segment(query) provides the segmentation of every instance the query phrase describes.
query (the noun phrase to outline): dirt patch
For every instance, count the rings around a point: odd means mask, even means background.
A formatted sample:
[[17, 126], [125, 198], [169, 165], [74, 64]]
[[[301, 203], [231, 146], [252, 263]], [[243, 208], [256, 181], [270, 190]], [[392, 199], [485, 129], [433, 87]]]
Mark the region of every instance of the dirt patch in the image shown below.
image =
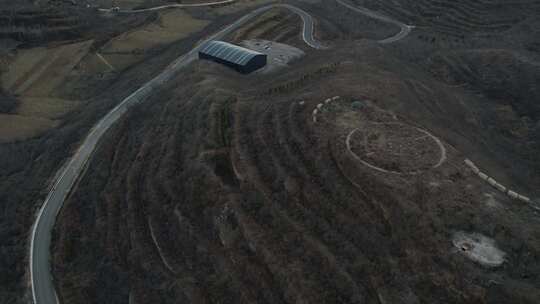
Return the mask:
[[494, 240], [478, 233], [472, 233], [458, 232], [454, 235], [453, 242], [454, 246], [460, 250], [458, 251], [467, 257], [487, 267], [493, 267], [500, 266], [505, 260], [505, 253], [496, 247]]
[[338, 132], [347, 134], [345, 140], [347, 148], [353, 157], [368, 167], [381, 172], [396, 174], [417, 174], [426, 170], [439, 167], [446, 159], [446, 150], [441, 141], [426, 130], [399, 120], [397, 116], [376, 107], [371, 101], [351, 97], [347, 99], [329, 99], [317, 106], [317, 119], [322, 119]]
[[242, 42], [243, 45], [248, 48], [265, 54], [267, 55], [267, 64], [264, 68], [259, 71], [262, 73], [267, 73], [275, 71], [288, 66], [292, 62], [304, 56], [306, 54], [301, 50], [292, 46], [281, 43], [266, 40], [256, 39], [254, 40], [247, 40]]
[[401, 123], [393, 122], [395, 123], [370, 123], [368, 127], [351, 131], [346, 141], [351, 145], [351, 152], [371, 167], [390, 173], [407, 174], [415, 174], [438, 165], [444, 153], [438, 147], [437, 143], [432, 136], [424, 130], [408, 125]]

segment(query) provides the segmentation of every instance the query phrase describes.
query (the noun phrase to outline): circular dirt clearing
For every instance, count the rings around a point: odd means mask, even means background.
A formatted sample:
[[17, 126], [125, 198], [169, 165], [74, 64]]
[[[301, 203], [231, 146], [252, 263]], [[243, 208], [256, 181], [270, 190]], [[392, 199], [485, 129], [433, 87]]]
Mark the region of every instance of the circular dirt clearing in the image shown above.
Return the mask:
[[446, 149], [439, 139], [427, 131], [410, 125], [394, 122], [389, 123], [370, 123], [361, 129], [355, 129], [348, 134], [346, 141], [347, 148], [354, 157], [365, 165], [380, 172], [396, 174], [417, 174], [428, 169], [439, 167], [446, 159]]

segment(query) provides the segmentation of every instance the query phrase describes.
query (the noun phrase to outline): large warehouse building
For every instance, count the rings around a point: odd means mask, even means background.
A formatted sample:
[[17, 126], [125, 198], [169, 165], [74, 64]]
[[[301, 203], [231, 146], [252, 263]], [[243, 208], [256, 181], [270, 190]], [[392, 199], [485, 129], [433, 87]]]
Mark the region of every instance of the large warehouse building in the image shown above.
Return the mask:
[[199, 58], [210, 60], [226, 65], [242, 73], [249, 73], [259, 69], [265, 66], [267, 62], [267, 55], [255, 51], [222, 41], [210, 41], [203, 46], [199, 51]]

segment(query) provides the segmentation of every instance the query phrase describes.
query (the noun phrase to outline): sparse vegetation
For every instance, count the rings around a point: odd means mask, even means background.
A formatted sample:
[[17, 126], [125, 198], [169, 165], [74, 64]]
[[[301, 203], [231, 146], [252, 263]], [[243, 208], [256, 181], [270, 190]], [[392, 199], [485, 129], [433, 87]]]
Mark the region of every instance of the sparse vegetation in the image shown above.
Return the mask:
[[107, 44], [103, 46], [100, 52], [116, 69], [123, 69], [131, 66], [156, 52], [156, 48], [162, 48], [167, 45], [176, 41], [187, 37], [195, 32], [201, 31], [208, 23], [207, 21], [193, 18], [182, 10], [172, 10], [161, 13], [157, 13], [156, 19], [152, 22], [142, 27], [132, 31], [124, 33], [110, 40]]
[[234, 33], [231, 38], [233, 42], [239, 43], [244, 40], [255, 39], [263, 39], [272, 41], [288, 43], [292, 44], [303, 45], [299, 38], [301, 29], [301, 19], [295, 14], [288, 10], [276, 8], [268, 11], [257, 18], [257, 19], [241, 28]]
[[52, 128], [57, 126], [57, 122], [45, 118], [29, 117], [18, 115], [4, 114], [0, 114], [0, 143], [3, 143], [15, 141], [19, 141], [35, 137]]
[[[90, 170], [63, 210], [56, 233], [55, 272], [64, 301], [78, 303], [97, 283], [79, 284], [81, 274], [95, 279], [104, 295], [114, 293], [118, 298], [109, 301], [122, 303], [130, 294], [133, 300], [168, 303], [178, 302], [285, 303], [303, 300], [314, 303], [371, 301], [410, 298], [428, 302], [491, 303], [518, 298], [525, 303], [536, 303], [538, 278], [525, 269], [539, 268], [540, 247], [530, 240], [538, 226], [531, 214], [522, 214], [522, 206], [504, 202], [507, 210], [486, 208], [484, 192], [491, 191], [462, 164], [462, 154], [453, 149], [445, 165], [412, 178], [386, 175], [369, 169], [354, 160], [344, 147], [344, 138], [354, 125], [340, 123], [345, 118], [350, 118], [352, 106], [336, 107], [340, 110], [324, 112], [316, 125], [311, 122], [311, 109], [328, 97], [341, 94], [345, 106], [355, 100], [371, 100], [353, 111], [366, 111], [364, 119], [377, 119], [372, 107], [380, 108], [385, 119], [411, 120], [415, 113], [431, 113], [416, 120], [452, 143], [463, 141], [473, 133], [457, 134], [449, 130], [464, 127], [463, 114], [467, 109], [455, 98], [453, 89], [432, 79], [428, 72], [411, 75], [397, 58], [392, 68], [375, 61], [382, 54], [392, 58], [391, 52], [365, 45], [335, 51], [331, 61], [324, 53], [303, 59], [308, 68], [291, 69], [279, 75], [237, 76], [234, 72], [212, 63], [200, 62], [162, 90], [162, 94], [134, 109], [108, 137], [98, 152]], [[463, 255], [451, 253], [453, 230], [475, 231], [492, 237], [509, 256], [495, 274], [478, 266]], [[407, 82], [424, 84], [424, 89], [440, 99], [441, 109], [436, 110], [415, 96], [416, 86], [406, 86]], [[161, 253], [173, 271], [161, 259], [147, 224], [149, 220]], [[513, 283], [513, 288], [488, 283], [495, 278]], [[114, 273], [121, 281], [104, 278], [100, 273]], [[341, 62], [336, 58], [351, 58], [353, 52], [360, 59]], [[451, 125], [446, 124], [446, 115], [451, 115]], [[79, 248], [93, 248], [97, 251], [84, 251]], [[467, 92], [459, 98], [472, 98]], [[165, 294], [161, 286], [170, 286]], [[523, 259], [526, 251], [532, 258]], [[382, 82], [386, 90], [377, 89]]]
[[[540, 251], [538, 214], [529, 206], [494, 192], [462, 163], [469, 157], [496, 180], [534, 198], [540, 197], [540, 163], [537, 155], [540, 148], [539, 69], [539, 1], [465, 0], [351, 0], [416, 27], [408, 37], [393, 44], [380, 45], [373, 41], [396, 34], [398, 27], [357, 14], [331, 0], [297, 2], [315, 18], [315, 36], [331, 49], [314, 51], [302, 44], [300, 17], [286, 10], [271, 10], [226, 38], [233, 41], [255, 38], [276, 40], [303, 48], [307, 54], [276, 73], [241, 75], [211, 62], [196, 62], [144, 102], [133, 107], [105, 135], [57, 219], [52, 249], [52, 271], [62, 303], [329, 303], [538, 303], [540, 298]], [[0, 1], [0, 240], [0, 303], [29, 303], [27, 268], [28, 236], [34, 216], [59, 168], [98, 119], [124, 98], [203, 38], [228, 25], [267, 0], [241, 1], [225, 7], [175, 10], [136, 14], [102, 14], [82, 1]], [[362, 122], [390, 120], [425, 128], [443, 140], [449, 156], [442, 166], [432, 169], [432, 150], [423, 139], [391, 141], [402, 145], [417, 141], [421, 147], [379, 149], [374, 156], [354, 137], [353, 150], [394, 171], [420, 165], [423, 173], [412, 176], [383, 173], [358, 162], [347, 149], [345, 139], [353, 128], [367, 128]], [[487, 269], [468, 257], [472, 244], [452, 243], [456, 232], [484, 236], [505, 254], [503, 263]], [[129, 9], [171, 3], [166, 0], [99, 0], [91, 5]], [[311, 112], [327, 98], [342, 95], [341, 102], [322, 109], [315, 124]], [[407, 130], [386, 130], [399, 140]]]

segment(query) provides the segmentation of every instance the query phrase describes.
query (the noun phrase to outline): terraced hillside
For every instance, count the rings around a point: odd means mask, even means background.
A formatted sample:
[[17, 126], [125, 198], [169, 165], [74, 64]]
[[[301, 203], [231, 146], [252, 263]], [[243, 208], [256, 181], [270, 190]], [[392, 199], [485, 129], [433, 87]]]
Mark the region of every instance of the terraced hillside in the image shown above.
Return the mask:
[[85, 24], [76, 16], [70, 15], [66, 12], [58, 10], [30, 10], [4, 11], [0, 11], [0, 39], [11, 39], [27, 43], [51, 42], [57, 40], [69, 40], [78, 38], [84, 30]]
[[[460, 147], [477, 139], [492, 140], [467, 120], [475, 108], [474, 96], [462, 92], [457, 100], [454, 91], [426, 74], [409, 68], [380, 47], [369, 43], [346, 46], [330, 55], [312, 53], [306, 69], [297, 67], [280, 75], [238, 76], [223, 66], [201, 61], [145, 104], [134, 109], [106, 139], [97, 152], [85, 176], [60, 215], [54, 250], [54, 272], [63, 301], [71, 303], [178, 303], [509, 303], [536, 303], [540, 296], [540, 246], [536, 240], [540, 223], [528, 206], [495, 193], [464, 165]], [[502, 251], [502, 258], [485, 267], [483, 260], [470, 259], [471, 241], [461, 242], [463, 231], [483, 235]], [[376, 130], [366, 124], [403, 125], [407, 128], [382, 128], [365, 136], [371, 143], [365, 145], [362, 133], [353, 130]], [[387, 173], [362, 164], [356, 157], [399, 173]], [[441, 143], [431, 140], [421, 129], [430, 131]], [[403, 176], [399, 171], [412, 171], [419, 173]], [[381, 157], [369, 156], [374, 151]]]
[[297, 43], [301, 27], [301, 21], [299, 16], [285, 9], [274, 9], [262, 15], [254, 21], [245, 26], [234, 34], [232, 38], [234, 42], [238, 43], [244, 40], [253, 39], [263, 39], [280, 42]]
[[395, 18], [422, 27], [429, 27], [438, 33], [450, 36], [461, 37], [476, 34], [484, 35], [497, 34], [510, 29], [514, 26], [529, 19], [535, 19], [540, 13], [540, 0], [517, 0], [513, 1], [497, 0], [399, 0], [395, 1], [375, 0], [356, 0], [355, 3], [377, 10]]
[[[74, 6], [65, 1], [55, 1], [55, 5], [49, 5], [48, 1], [18, 1], [0, 0], [3, 20], [27, 21], [30, 28], [37, 27], [45, 36], [30, 36], [20, 35], [0, 38], [0, 210], [0, 270], [3, 274], [0, 279], [0, 303], [30, 303], [31, 297], [28, 281], [28, 245], [29, 235], [36, 213], [42, 203], [56, 172], [73, 152], [92, 126], [98, 120], [121, 100], [191, 47], [198, 40], [223, 26], [225, 21], [217, 20], [207, 32], [178, 37], [172, 41], [168, 40], [158, 49], [127, 69], [114, 71], [100, 58], [99, 49], [112, 38], [128, 31], [137, 29], [154, 20], [155, 15], [147, 14], [109, 16], [100, 14], [79, 1], [80, 6]], [[74, 40], [57, 29], [64, 20], [78, 30]], [[12, 33], [10, 26], [5, 26], [2, 33]]]

